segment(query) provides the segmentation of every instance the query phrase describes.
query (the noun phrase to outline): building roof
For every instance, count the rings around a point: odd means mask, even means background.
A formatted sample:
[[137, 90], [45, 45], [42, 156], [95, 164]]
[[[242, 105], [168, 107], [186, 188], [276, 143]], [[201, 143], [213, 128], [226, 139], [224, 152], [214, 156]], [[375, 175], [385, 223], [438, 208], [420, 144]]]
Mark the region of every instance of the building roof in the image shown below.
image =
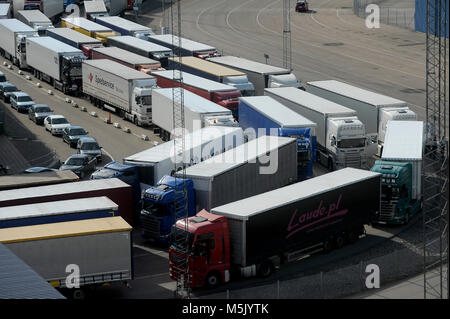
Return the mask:
[[306, 118], [269, 96], [252, 96], [248, 97], [240, 97], [239, 99], [247, 105], [256, 111], [264, 115], [282, 127], [289, 128], [299, 128], [304, 127], [309, 128], [313, 128], [317, 126], [317, 124]]
[[387, 96], [363, 89], [346, 83], [335, 80], [326, 80], [324, 81], [315, 81], [307, 82], [308, 85], [313, 86], [327, 90], [338, 94], [347, 97], [373, 105], [378, 107], [383, 106], [407, 106], [406, 102]]
[[388, 121], [386, 131], [382, 154], [382, 160], [392, 161], [399, 160], [406, 161], [410, 160], [415, 161], [422, 160], [423, 147], [424, 125], [423, 121]]
[[235, 219], [247, 220], [251, 216], [292, 203], [301, 199], [305, 199], [338, 188], [355, 183], [355, 182], [372, 178], [381, 174], [365, 170], [350, 168], [345, 168], [316, 177], [271, 191], [217, 207], [210, 211], [215, 214], [222, 215]]
[[30, 267], [1, 243], [0, 244], [0, 299], [64, 299], [66, 298], [62, 295], [38, 274]]

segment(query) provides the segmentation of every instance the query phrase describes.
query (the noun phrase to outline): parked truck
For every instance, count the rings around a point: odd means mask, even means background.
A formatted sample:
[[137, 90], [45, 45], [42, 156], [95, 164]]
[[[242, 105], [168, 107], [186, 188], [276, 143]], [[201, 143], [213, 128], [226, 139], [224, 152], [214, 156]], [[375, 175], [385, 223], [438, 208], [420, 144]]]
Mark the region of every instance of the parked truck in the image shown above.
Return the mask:
[[171, 34], [163, 34], [159, 35], [153, 35], [148, 37], [148, 41], [167, 47], [171, 49], [175, 52], [181, 51], [181, 56], [192, 56], [197, 57], [203, 59], [210, 57], [215, 57], [220, 56], [215, 47], [184, 38], [179, 39], [178, 37]]
[[82, 63], [86, 58], [82, 51], [55, 39], [50, 37], [35, 37], [26, 39], [27, 63], [32, 70], [34, 75], [37, 79], [46, 81], [64, 93], [69, 93], [73, 95], [77, 95], [81, 93], [82, 79], [81, 71]]
[[421, 176], [422, 172], [423, 134], [423, 121], [388, 121], [381, 160], [377, 160], [371, 170], [382, 174], [382, 179], [381, 208], [379, 214], [375, 216], [375, 222], [393, 224], [407, 224], [411, 218], [421, 210], [422, 206], [422, 189]]
[[67, 170], [65, 171], [50, 171], [35, 173], [28, 173], [18, 174], [12, 175], [0, 176], [0, 191], [12, 189], [40, 186], [72, 182], [76, 182], [79, 181], [79, 177], [71, 171]]
[[334, 248], [340, 248], [346, 243], [354, 243], [364, 232], [364, 225], [370, 224], [372, 216], [379, 211], [380, 199], [380, 174], [364, 170], [347, 168], [258, 195], [213, 208], [210, 212], [202, 210], [194, 217], [189, 218], [186, 225], [185, 220], [178, 220], [171, 234], [172, 244], [169, 251], [169, 272], [172, 279], [184, 276], [179, 272], [185, 270], [185, 261], [189, 264], [189, 282], [191, 287], [207, 286], [214, 287], [221, 283], [228, 282], [232, 277], [269, 276], [275, 268], [284, 263], [321, 251], [328, 251]]
[[25, 42], [27, 38], [35, 37], [39, 36], [38, 32], [31, 28], [31, 27], [16, 19], [2, 19], [0, 22], [0, 54], [4, 57], [9, 60], [15, 65], [17, 65], [20, 69], [27, 68], [26, 53], [26, 47]]
[[101, 41], [102, 43], [106, 43], [108, 37], [117, 36], [117, 35], [113, 30], [91, 21], [84, 18], [78, 17], [80, 18], [61, 18], [61, 26], [64, 27], [69, 28], [86, 35]]
[[10, 19], [11, 17], [12, 7], [10, 3], [0, 3], [0, 19]]
[[23, 10], [40, 10], [44, 15], [53, 20], [56, 21], [59, 16], [64, 12], [64, 0], [27, 0], [23, 1]]
[[182, 167], [182, 160], [188, 166], [194, 165], [213, 156], [240, 145], [244, 142], [242, 129], [238, 127], [228, 127], [214, 126], [200, 129], [185, 135], [184, 151], [175, 158], [174, 153], [175, 143], [180, 146], [180, 139], [169, 141], [138, 153], [127, 157], [122, 160], [124, 164], [137, 166], [139, 170], [139, 174], [141, 182], [141, 189], [144, 190], [152, 185], [156, 185], [164, 175], [172, 175]]
[[46, 202], [33, 204], [13, 206], [0, 208], [0, 228], [17, 227], [61, 222], [106, 217], [119, 216], [118, 206], [106, 196], [101, 197], [85, 198], [69, 200]]
[[[239, 90], [232, 86], [220, 83], [197, 76], [186, 72], [182, 72], [183, 82], [183, 88], [230, 110], [235, 118], [238, 118], [238, 105], [239, 101], [238, 99], [241, 95]], [[157, 78], [158, 86], [164, 88], [170, 88], [179, 86], [179, 82], [177, 80], [179, 77], [179, 71], [169, 70], [165, 71], [160, 71], [151, 73]]]
[[[242, 96], [250, 96], [254, 95], [255, 91], [254, 85], [248, 81], [247, 75], [245, 73], [217, 64], [195, 57], [183, 57], [181, 60], [181, 68], [183, 72], [187, 72], [207, 79], [215, 81], [232, 86], [239, 90], [240, 90]], [[172, 57], [168, 61], [168, 69], [180, 69], [180, 59]]]
[[80, 287], [73, 289], [73, 297], [80, 298], [84, 296], [83, 289], [88, 286], [99, 285], [104, 285], [115, 282], [126, 282], [133, 279], [132, 240], [131, 232], [132, 227], [119, 216], [115, 217], [80, 220], [38, 225], [8, 228], [0, 229], [0, 242], [21, 259], [54, 287], [61, 288], [68, 288], [68, 282], [75, 283], [68, 279], [68, 265], [77, 265], [79, 270], [78, 282]]
[[47, 31], [47, 36], [51, 37], [66, 44], [74, 47], [82, 51], [86, 57], [86, 58], [91, 59], [92, 57], [92, 52], [93, 48], [99, 48], [104, 46], [101, 41], [85, 35], [74, 30], [67, 28], [55, 28]]
[[50, 29], [55, 29], [50, 19], [44, 14], [38, 10], [19, 10], [17, 14], [17, 19], [28, 25], [36, 31], [37, 31], [40, 36], [46, 35], [46, 31]]
[[297, 113], [269, 96], [255, 96], [253, 97], [243, 97], [239, 98], [239, 123], [244, 131], [244, 137], [251, 139], [263, 135], [274, 135], [286, 137], [291, 137], [297, 139], [297, 176], [299, 180], [304, 180], [313, 176], [312, 165], [315, 160], [316, 146], [316, 139], [315, 132], [317, 124]]
[[[207, 209], [230, 202], [277, 188], [296, 181], [296, 148], [294, 139], [264, 136], [246, 143], [187, 168], [185, 180], [182, 173], [175, 173], [175, 177], [164, 176], [158, 184], [149, 188], [143, 193], [141, 217], [142, 237], [160, 242], [168, 242], [170, 231], [177, 220], [186, 216], [182, 208], [186, 199], [188, 206], [188, 216], [192, 216], [202, 209]], [[277, 164], [276, 169], [271, 172], [262, 173], [269, 157]], [[175, 190], [181, 189], [186, 184], [187, 194], [185, 198]]]
[[174, 123], [173, 100], [174, 96], [183, 95], [184, 107], [184, 118], [185, 124], [184, 128], [186, 132], [192, 132], [203, 127], [214, 126], [226, 126], [235, 127], [239, 126], [231, 111], [223, 107], [189, 91], [178, 88], [168, 88], [164, 89], [157, 89], [153, 91], [153, 96], [152, 119], [154, 126], [154, 133], [158, 132], [163, 141], [167, 141], [173, 138]]
[[158, 60], [163, 68], [166, 68], [168, 63], [168, 57], [171, 57], [173, 55], [171, 49], [148, 41], [131, 36], [116, 36], [112, 37], [108, 37], [107, 45], [121, 48], [128, 51], [151, 59]]
[[246, 74], [249, 81], [255, 86], [255, 95], [264, 95], [264, 89], [269, 88], [288, 87], [303, 88], [302, 84], [290, 70], [269, 65], [234, 56], [223, 56], [219, 57], [209, 58], [206, 60], [208, 61], [240, 71]]
[[133, 224], [132, 203], [132, 191], [131, 186], [115, 178], [110, 179], [94, 180], [75, 182], [77, 183], [66, 183], [54, 185], [39, 186], [17, 189], [0, 191], [0, 207], [5, 207], [54, 201], [106, 196], [118, 205], [120, 214], [128, 223]]
[[122, 15], [124, 12], [128, 7], [128, 0], [104, 0], [104, 2], [110, 16]]
[[127, 119], [140, 126], [151, 125], [152, 121], [151, 117], [152, 99], [152, 91], [156, 86], [156, 78], [125, 66], [116, 62], [104, 59], [98, 60], [88, 60], [83, 62], [82, 67], [83, 91], [90, 99], [95, 106], [102, 107], [117, 113], [123, 118]]
[[317, 124], [316, 132], [317, 144], [317, 149], [316, 160], [330, 170], [339, 169], [345, 167], [364, 168], [367, 160], [366, 152], [367, 142], [364, 124], [358, 119], [356, 111], [301, 90], [291, 87], [286, 87], [282, 88], [273, 88], [265, 89], [265, 94], [272, 97], [291, 109]]
[[123, 36], [130, 36], [134, 37], [148, 41], [148, 37], [155, 34], [154, 33], [151, 28], [136, 23], [121, 17], [115, 16], [105, 16], [101, 17], [97, 17], [94, 21], [111, 29], [115, 31]]
[[84, 17], [89, 20], [96, 22], [96, 18], [102, 17], [109, 16], [108, 10], [107, 9], [103, 0], [95, 0], [93, 1], [85, 1], [83, 2], [84, 8]]
[[153, 60], [143, 56], [115, 47], [104, 47], [100, 48], [94, 48], [92, 54], [92, 59], [108, 59], [145, 73], [150, 74], [155, 71], [161, 71], [166, 69], [161, 67], [161, 63], [159, 61]]
[[308, 92], [355, 110], [359, 119], [366, 126], [366, 133], [372, 143], [368, 151], [368, 156], [373, 156], [374, 154], [381, 155], [385, 137], [387, 122], [391, 120], [399, 120], [404, 121], [417, 120], [417, 114], [409, 109], [406, 102], [370, 91], [356, 87], [346, 83], [334, 80], [328, 80], [326, 81], [318, 81], [308, 82]]

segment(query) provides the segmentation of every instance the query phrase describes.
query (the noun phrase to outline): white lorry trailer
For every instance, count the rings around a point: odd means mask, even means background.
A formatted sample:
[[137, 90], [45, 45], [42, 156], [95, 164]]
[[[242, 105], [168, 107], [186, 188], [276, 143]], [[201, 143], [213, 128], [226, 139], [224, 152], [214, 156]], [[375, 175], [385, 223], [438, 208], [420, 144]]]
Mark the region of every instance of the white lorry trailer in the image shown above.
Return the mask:
[[[0, 241], [54, 287], [68, 288], [68, 276], [67, 267], [74, 264], [79, 267], [79, 284], [81, 289], [88, 285], [100, 285], [115, 282], [125, 282], [133, 279], [132, 244], [131, 231], [132, 227], [119, 216], [112, 217], [89, 219], [27, 226], [6, 228], [0, 229]], [[80, 291], [73, 290], [79, 297]]]
[[[138, 167], [141, 184], [141, 189], [144, 190], [152, 185], [156, 185], [161, 178], [165, 175], [172, 175], [182, 167], [182, 160], [188, 166], [194, 165], [215, 155], [217, 155], [244, 143], [243, 132], [241, 128], [237, 127], [218, 127], [208, 127], [197, 130], [185, 136], [185, 146], [184, 151], [175, 158], [174, 153], [175, 143], [181, 144], [180, 139], [169, 141], [138, 153], [127, 157], [123, 159], [123, 164], [134, 165]], [[175, 161], [178, 167], [175, 170]]]
[[128, 0], [104, 0], [104, 2], [110, 16], [122, 15], [127, 8], [128, 4]]
[[92, 103], [96, 106], [108, 109], [114, 112], [118, 112], [123, 118], [131, 121], [137, 125], [143, 126], [152, 124], [151, 114], [152, 102], [152, 89], [156, 87], [156, 78], [113, 61], [104, 59], [97, 60], [92, 60], [84, 61], [82, 65], [82, 74], [83, 92], [88, 95]]
[[40, 36], [46, 35], [46, 31], [49, 29], [55, 29], [50, 19], [44, 14], [38, 10], [19, 10], [17, 14], [17, 19], [28, 25], [32, 28], [37, 31]]
[[391, 120], [400, 120], [404, 121], [417, 120], [417, 114], [408, 108], [407, 103], [403, 101], [353, 86], [346, 83], [334, 80], [328, 80], [326, 81], [315, 81], [307, 83], [307, 90], [311, 93], [334, 102], [348, 107], [356, 111], [361, 122], [365, 124], [367, 135], [375, 146], [378, 144], [378, 147], [371, 147], [368, 152], [368, 156], [372, 156], [376, 153], [381, 156], [386, 130], [386, 123]]
[[255, 86], [255, 95], [264, 95], [264, 89], [269, 88], [288, 87], [303, 88], [302, 84], [290, 70], [265, 64], [234, 56], [222, 56], [220, 57], [209, 58], [206, 60], [243, 72], [247, 74], [248, 80]]
[[23, 6], [18, 6], [19, 10], [39, 10], [46, 16], [52, 20], [56, 20], [64, 11], [64, 0], [22, 0]]
[[158, 35], [153, 35], [148, 37], [148, 41], [170, 48], [175, 52], [180, 51], [182, 56], [192, 56], [204, 59], [208, 57], [215, 57], [219, 55], [216, 48], [212, 46], [198, 42], [185, 38], [178, 39], [178, 37], [171, 34], [162, 34]]
[[96, 0], [92, 1], [85, 1], [83, 2], [84, 8], [85, 18], [90, 19], [88, 20], [96, 21], [96, 19], [100, 17], [109, 16], [109, 14], [105, 4], [103, 0]]
[[195, 191], [196, 212], [206, 209], [207, 210], [238, 200], [282, 187], [295, 182], [297, 178], [297, 144], [295, 139], [286, 137], [270, 136], [262, 136], [248, 142], [186, 169], [185, 178], [178, 172], [175, 176], [192, 180]]
[[94, 20], [100, 24], [110, 28], [123, 36], [131, 36], [145, 40], [148, 40], [149, 35], [155, 35], [151, 28], [141, 25], [121, 17], [117, 16], [101, 16], [103, 17], [98, 17]]
[[0, 3], [0, 19], [7, 19], [11, 18], [11, 4], [9, 3]]
[[367, 144], [364, 124], [358, 119], [356, 111], [304, 91], [291, 87], [286, 87], [282, 88], [271, 88], [265, 89], [265, 94], [272, 97], [301, 115], [316, 123], [317, 153], [316, 161], [327, 167], [330, 170], [339, 169], [345, 167], [364, 168], [367, 160], [366, 151]]
[[27, 61], [28, 65], [33, 71], [35, 77], [51, 84], [60, 91], [74, 95], [79, 95], [81, 87], [81, 67], [82, 63], [86, 58], [82, 51], [55, 39], [50, 37], [35, 37], [26, 39]]
[[35, 37], [39, 36], [38, 32], [29, 26], [22, 22], [16, 19], [2, 19], [0, 22], [0, 54], [10, 61], [15, 65], [22, 69], [27, 67], [26, 54], [26, 47], [25, 42], [26, 38]]
[[[201, 128], [211, 126], [226, 126], [237, 127], [239, 125], [232, 115], [232, 111], [219, 105], [189, 91], [183, 89], [185, 129], [189, 133]], [[174, 121], [173, 116], [173, 89], [177, 97], [181, 95], [180, 88], [162, 88], [153, 90], [153, 96], [152, 119], [155, 126], [163, 140], [170, 140], [172, 137], [173, 125]]]

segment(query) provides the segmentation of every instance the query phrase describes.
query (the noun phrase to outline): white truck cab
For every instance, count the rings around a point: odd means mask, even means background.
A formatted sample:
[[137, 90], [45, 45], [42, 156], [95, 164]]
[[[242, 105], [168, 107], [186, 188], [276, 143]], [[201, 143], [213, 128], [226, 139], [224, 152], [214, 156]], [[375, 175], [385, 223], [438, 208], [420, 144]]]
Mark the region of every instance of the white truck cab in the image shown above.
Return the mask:
[[248, 78], [245, 74], [241, 76], [227, 76], [223, 77], [223, 82], [221, 83], [226, 84], [234, 87], [239, 90], [240, 90], [242, 96], [254, 96], [255, 94], [255, 88], [253, 84], [254, 83], [249, 82]]
[[293, 73], [288, 74], [274, 75], [269, 75], [268, 84], [268, 88], [289, 87], [303, 88], [303, 86]]
[[152, 79], [142, 80], [136, 80], [136, 85], [133, 90], [132, 105], [132, 113], [128, 115], [133, 122], [137, 125], [141, 126], [150, 125], [152, 124], [152, 89], [157, 88], [156, 79]]

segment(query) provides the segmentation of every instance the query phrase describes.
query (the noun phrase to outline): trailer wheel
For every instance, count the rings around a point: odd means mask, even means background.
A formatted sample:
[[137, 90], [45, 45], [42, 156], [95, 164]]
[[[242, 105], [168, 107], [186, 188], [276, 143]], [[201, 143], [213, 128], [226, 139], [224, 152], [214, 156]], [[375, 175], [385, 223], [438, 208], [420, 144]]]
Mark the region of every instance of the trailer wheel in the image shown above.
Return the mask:
[[343, 247], [345, 243], [345, 239], [343, 235], [341, 234], [340, 234], [336, 236], [335, 241], [335, 245], [337, 249], [339, 249]]
[[353, 230], [349, 231], [349, 232], [347, 236], [347, 241], [349, 244], [353, 244], [354, 243], [358, 240], [359, 236], [357, 234], [354, 230]]
[[266, 260], [261, 263], [258, 268], [258, 276], [264, 278], [269, 277], [272, 273], [274, 268], [272, 263], [270, 261]]
[[81, 289], [76, 289], [73, 293], [72, 295], [73, 299], [78, 300], [83, 300], [86, 296], [85, 292]]
[[214, 288], [218, 286], [219, 285], [221, 280], [220, 279], [220, 274], [216, 272], [211, 272], [213, 273], [208, 274], [205, 280], [206, 286], [210, 288]]
[[333, 249], [332, 238], [330, 237], [326, 239], [323, 243], [323, 253], [327, 253], [331, 251]]

